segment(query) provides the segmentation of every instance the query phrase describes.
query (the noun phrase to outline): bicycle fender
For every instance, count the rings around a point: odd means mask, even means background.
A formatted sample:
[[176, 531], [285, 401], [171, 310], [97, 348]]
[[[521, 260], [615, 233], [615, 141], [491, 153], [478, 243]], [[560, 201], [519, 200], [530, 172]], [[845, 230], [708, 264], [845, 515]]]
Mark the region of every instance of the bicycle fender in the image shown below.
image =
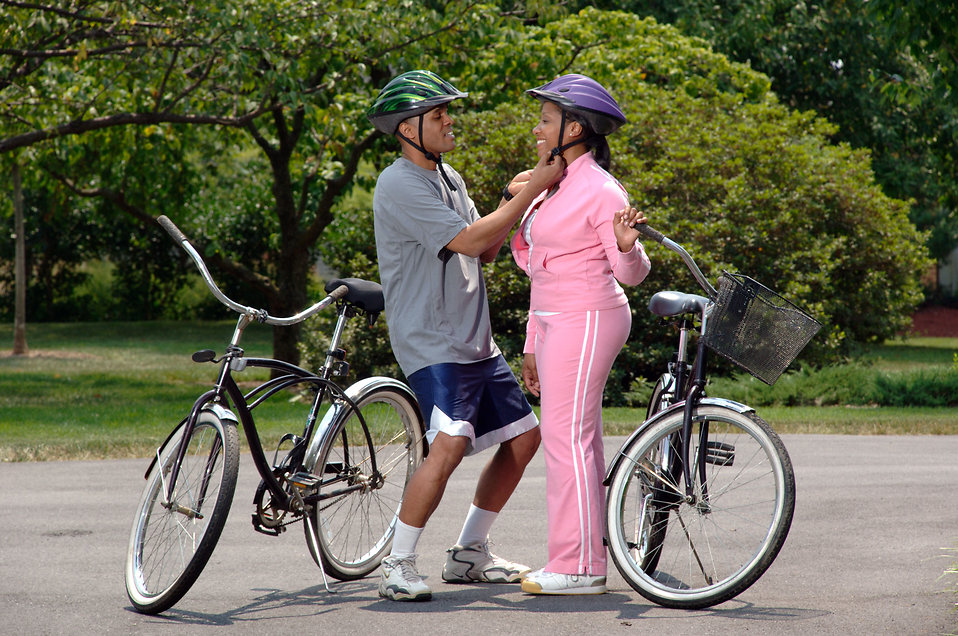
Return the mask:
[[346, 389], [346, 395], [352, 399], [356, 399], [363, 392], [384, 387], [392, 388], [404, 393], [411, 398], [418, 404], [414, 392], [404, 383], [392, 378], [380, 376], [375, 376], [359, 380]]
[[[415, 394], [406, 384], [395, 379], [381, 376], [374, 376], [359, 380], [351, 385], [345, 390], [345, 394], [348, 399], [355, 401], [365, 392], [381, 388], [391, 388], [405, 394], [410, 397], [414, 404], [418, 404]], [[308, 465], [314, 465], [322, 448], [332, 424], [348, 406], [341, 401], [331, 405], [316, 428], [303, 462]]]
[[236, 415], [230, 410], [217, 403], [211, 403], [204, 406], [202, 410], [209, 410], [221, 420], [229, 420], [235, 425], [239, 426], [239, 421]]
[[[676, 411], [683, 411], [686, 403], [682, 401], [671, 405], [666, 409], [657, 413], [651, 418], [642, 423], [626, 440], [620, 447], [613, 458], [607, 470], [606, 475], [602, 483], [605, 487], [611, 483], [611, 479], [624, 455], [624, 451], [646, 430], [660, 420]], [[698, 406], [712, 406], [729, 409], [742, 414], [755, 411], [752, 407], [729, 399], [704, 397], [698, 401]]]
[[[199, 410], [210, 410], [221, 420], [226, 420], [230, 421], [237, 426], [239, 425], [238, 419], [233, 412], [219, 404], [209, 402]], [[144, 475], [144, 479], [148, 479], [150, 473], [156, 463], [158, 457], [166, 447], [176, 432], [189, 418], [184, 418], [170, 433], [154, 454], [149, 465]], [[201, 400], [207, 397], [203, 396]]]

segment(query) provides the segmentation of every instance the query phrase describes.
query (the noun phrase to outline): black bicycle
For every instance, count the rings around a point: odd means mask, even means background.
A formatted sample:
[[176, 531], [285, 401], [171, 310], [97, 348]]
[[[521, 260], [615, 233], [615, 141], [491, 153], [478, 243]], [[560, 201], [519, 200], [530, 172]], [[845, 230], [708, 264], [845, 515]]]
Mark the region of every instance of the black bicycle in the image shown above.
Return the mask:
[[[723, 398], [705, 396], [709, 350], [717, 352], [768, 384], [773, 384], [819, 329], [821, 325], [789, 301], [745, 275], [724, 272], [716, 291], [683, 247], [646, 225], [636, 226], [644, 235], [678, 253], [709, 297], [664, 290], [653, 295], [648, 308], [655, 314], [678, 322], [678, 347], [666, 370], [656, 382], [645, 419], [614, 456], [606, 476], [608, 545], [612, 560], [627, 582], [647, 599], [667, 607], [693, 609], [709, 607], [734, 598], [758, 580], [775, 559], [785, 541], [794, 512], [795, 482], [790, 458], [780, 438], [751, 407]], [[697, 322], [699, 335], [693, 363], [689, 364], [688, 349]]]
[[[151, 615], [169, 609], [187, 592], [207, 564], [223, 528], [232, 502], [239, 466], [239, 425], [243, 427], [254, 464], [262, 478], [253, 498], [252, 524], [257, 531], [276, 536], [293, 523], [303, 521], [309, 551], [322, 572], [327, 591], [326, 572], [339, 580], [359, 579], [374, 570], [389, 550], [406, 483], [427, 453], [424, 422], [414, 394], [404, 383], [385, 377], [369, 377], [342, 389], [333, 378], [345, 376], [349, 366], [339, 342], [348, 319], [363, 314], [371, 323], [385, 308], [380, 284], [351, 278], [329, 281], [324, 299], [292, 317], [271, 317], [265, 310], [242, 306], [225, 296], [214, 282], [201, 256], [169, 218], [162, 216], [157, 220], [192, 258], [214, 297], [240, 315], [231, 339], [220, 359], [212, 349], [196, 352], [193, 361], [219, 365], [214, 387], [203, 393], [157, 451], [145, 475], [146, 483], [132, 526], [125, 570], [127, 595], [137, 611]], [[335, 303], [338, 315], [323, 368], [315, 374], [281, 360], [246, 357], [239, 344], [245, 329], [255, 321], [271, 325], [294, 325]], [[272, 460], [267, 459], [252, 415], [255, 408], [278, 395], [304, 397], [310, 405], [302, 433], [282, 436]], [[271, 377], [244, 394], [233, 375], [251, 368], [269, 369]]]

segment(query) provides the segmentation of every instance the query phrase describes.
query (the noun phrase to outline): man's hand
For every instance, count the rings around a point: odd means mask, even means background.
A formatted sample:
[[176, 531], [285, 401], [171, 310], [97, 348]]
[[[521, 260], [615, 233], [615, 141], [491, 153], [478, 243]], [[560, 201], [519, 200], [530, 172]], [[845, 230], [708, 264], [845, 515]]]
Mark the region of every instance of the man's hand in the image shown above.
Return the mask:
[[551, 157], [541, 158], [531, 173], [524, 189], [528, 189], [531, 193], [533, 198], [543, 191], [547, 189], [561, 179], [566, 168], [566, 163], [564, 158], [560, 156], [555, 158]]
[[513, 197], [523, 190], [526, 186], [531, 177], [533, 170], [526, 170], [515, 175], [507, 187], [508, 191]]

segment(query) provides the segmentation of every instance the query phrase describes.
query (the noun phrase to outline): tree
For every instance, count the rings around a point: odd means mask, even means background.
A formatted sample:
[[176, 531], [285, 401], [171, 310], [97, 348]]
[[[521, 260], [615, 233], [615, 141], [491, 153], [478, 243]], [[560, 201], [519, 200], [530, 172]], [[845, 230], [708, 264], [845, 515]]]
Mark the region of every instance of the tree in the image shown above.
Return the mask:
[[771, 77], [773, 89], [785, 105], [801, 110], [811, 109], [837, 125], [830, 138], [870, 150], [876, 179], [891, 197], [912, 201], [910, 217], [918, 228], [929, 231], [928, 246], [933, 258], [942, 259], [958, 244], [958, 165], [953, 150], [958, 144], [958, 101], [954, 98], [958, 75], [958, 54], [953, 40], [958, 28], [958, 6], [926, 0], [903, 2], [890, 0], [840, 1], [816, 3], [787, 0], [734, 0], [719, 3], [709, 0], [632, 0], [628, 2], [573, 3], [573, 6], [615, 6], [677, 26], [685, 34], [704, 38], [717, 50]]
[[[599, 80], [615, 95], [631, 123], [609, 138], [613, 152], [613, 172], [624, 184], [636, 205], [646, 208], [652, 224], [687, 247], [713, 282], [724, 269], [745, 273], [806, 308], [825, 325], [802, 359], [815, 364], [838, 360], [858, 344], [892, 337], [905, 326], [921, 295], [919, 276], [928, 264], [922, 236], [907, 219], [908, 204], [884, 195], [874, 181], [868, 152], [829, 142], [836, 127], [811, 112], [793, 111], [776, 100], [768, 77], [711, 50], [701, 40], [682, 37], [674, 28], [623, 13], [590, 10], [530, 30], [509, 45], [509, 65], [535, 66], [534, 77], [510, 78], [508, 93], [494, 110], [453, 109], [459, 146], [446, 160], [462, 172], [479, 210], [488, 210], [497, 205], [503, 183], [534, 162], [533, 129], [538, 103], [520, 92], [563, 72], [582, 72]], [[667, 325], [644, 310], [651, 294], [662, 289], [698, 290], [679, 258], [653, 244], [646, 244], [654, 266], [647, 281], [627, 291], [633, 310], [633, 332], [616, 365], [607, 390], [607, 403], [624, 403], [634, 383], [652, 375], [669, 353]], [[529, 285], [505, 249], [485, 272], [497, 342], [515, 366], [521, 355]], [[371, 216], [359, 210], [349, 224], [335, 231], [339, 254], [366, 254], [352, 264], [374, 276], [371, 260]]]
[[[379, 137], [363, 115], [378, 89], [395, 70], [422, 64], [438, 70], [467, 63], [499, 19], [491, 10], [468, 1], [432, 2], [425, 9], [400, 1], [349, 0], [335, 4], [286, 0], [240, 0], [226, 4], [120, 1], [108, 4], [77, 0], [66, 7], [25, 5], [13, 0], [0, 0], [0, 6], [9, 17], [0, 34], [0, 153], [44, 143], [44, 167], [79, 195], [101, 198], [146, 226], [158, 212], [167, 212], [202, 245], [209, 263], [263, 296], [271, 313], [289, 315], [304, 306], [313, 248], [332, 218], [335, 203], [351, 190], [360, 159], [372, 150]], [[257, 236], [194, 199], [190, 210], [156, 210], [156, 163], [131, 144], [146, 140], [156, 148], [180, 149], [184, 164], [201, 165], [205, 148], [183, 146], [184, 126], [206, 125], [218, 131], [219, 147], [234, 155], [248, 156], [252, 147], [260, 154], [270, 197], [242, 207], [261, 211], [254, 228], [269, 230], [267, 236]], [[274, 330], [274, 355], [296, 362], [298, 327]], [[215, 185], [211, 178], [192, 175], [193, 180], [179, 186]], [[258, 248], [263, 256], [251, 266], [240, 257]]]
[[16, 244], [15, 255], [15, 309], [13, 355], [25, 355], [28, 351], [26, 332], [26, 294], [25, 235], [23, 215], [23, 200], [21, 171], [19, 163], [15, 161], [12, 168], [13, 196], [13, 202], [15, 221], [14, 231]]

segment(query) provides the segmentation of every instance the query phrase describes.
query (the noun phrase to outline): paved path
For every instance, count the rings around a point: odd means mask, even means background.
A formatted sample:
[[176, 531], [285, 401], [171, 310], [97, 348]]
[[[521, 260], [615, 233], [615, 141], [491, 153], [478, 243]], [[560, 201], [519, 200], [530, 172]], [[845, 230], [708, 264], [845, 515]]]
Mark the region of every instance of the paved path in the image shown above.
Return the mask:
[[[958, 632], [952, 589], [958, 581], [941, 575], [958, 557], [945, 549], [958, 547], [958, 437], [873, 437], [800, 435], [785, 437], [796, 470], [798, 486], [796, 517], [782, 553], [764, 577], [740, 597], [710, 610], [687, 612], [649, 605], [613, 571], [609, 578], [610, 593], [600, 597], [541, 598], [523, 595], [516, 586], [443, 585], [439, 577], [446, 547], [456, 539], [483, 457], [465, 460], [420, 543], [420, 566], [435, 590], [433, 603], [401, 604], [379, 600], [376, 590], [378, 575], [357, 582], [336, 584], [337, 594], [325, 593], [298, 526], [277, 539], [254, 533], [249, 522], [250, 501], [258, 476], [245, 456], [232, 515], [209, 565], [183, 601], [162, 616], [148, 617], [133, 613], [124, 592], [123, 567], [130, 523], [142, 483], [145, 460], [0, 464], [0, 633], [20, 636], [36, 634], [275, 634], [314, 633], [422, 635], [431, 634], [731, 634], [937, 634]], [[541, 452], [492, 533], [497, 553], [538, 567], [545, 561], [544, 473]], [[610, 456], [623, 438], [607, 439]]]

